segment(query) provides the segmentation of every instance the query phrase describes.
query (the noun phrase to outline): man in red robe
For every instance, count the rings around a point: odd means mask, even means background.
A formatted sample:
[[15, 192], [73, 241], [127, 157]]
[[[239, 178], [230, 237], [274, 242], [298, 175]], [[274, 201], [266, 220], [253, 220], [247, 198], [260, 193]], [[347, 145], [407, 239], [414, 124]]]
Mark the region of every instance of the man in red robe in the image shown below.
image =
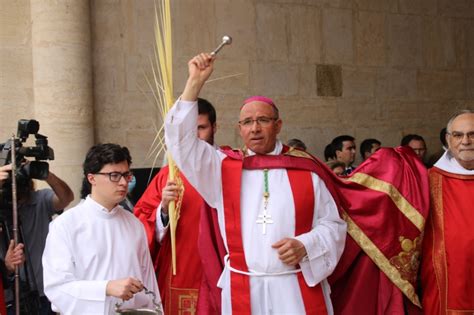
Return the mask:
[[364, 314], [379, 315], [389, 314], [400, 315], [421, 313], [421, 305], [416, 292], [419, 261], [423, 233], [429, 208], [429, 192], [427, 170], [410, 148], [399, 147], [394, 149], [384, 148], [379, 150], [356, 169], [350, 176], [338, 181], [334, 181], [343, 204], [343, 217], [348, 225], [348, 235], [343, 255], [335, 271], [330, 278], [332, 291], [331, 296], [334, 306], [334, 313], [338, 315]]
[[[202, 208], [206, 206], [204, 200], [180, 172], [178, 180], [168, 181], [168, 165], [156, 175], [134, 208], [134, 213], [145, 226], [150, 250], [155, 263], [160, 291], [165, 314], [194, 313], [197, 308], [199, 290], [203, 280], [201, 262], [197, 247], [197, 241], [199, 233], [199, 224]], [[216, 131], [216, 113], [214, 108], [207, 100], [198, 99], [198, 121], [197, 136], [211, 145], [214, 146], [214, 135]], [[171, 258], [171, 239], [168, 230], [168, 206], [171, 200], [177, 201], [180, 187], [177, 181], [182, 181], [183, 191], [179, 219], [176, 232], [176, 248], [177, 258], [176, 275], [172, 275]]]
[[421, 274], [422, 284], [422, 302], [425, 314], [474, 314], [474, 219], [474, 110], [464, 110], [456, 113], [448, 122], [446, 139], [448, 143], [448, 149], [429, 172], [430, 182], [431, 211], [426, 230], [423, 250]]

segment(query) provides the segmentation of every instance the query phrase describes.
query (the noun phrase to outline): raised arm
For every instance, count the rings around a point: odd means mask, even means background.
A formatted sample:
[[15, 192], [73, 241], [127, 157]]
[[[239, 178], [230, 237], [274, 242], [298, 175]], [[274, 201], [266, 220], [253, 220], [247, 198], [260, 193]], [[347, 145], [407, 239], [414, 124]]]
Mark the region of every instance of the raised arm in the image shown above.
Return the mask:
[[72, 202], [74, 198], [74, 194], [70, 188], [65, 182], [50, 171], [46, 181], [50, 187], [51, 187], [55, 194], [53, 197], [53, 206], [55, 211], [63, 210], [66, 207]]
[[211, 74], [213, 69], [214, 60], [209, 54], [203, 53], [191, 59], [188, 63], [189, 76], [183, 93], [181, 97], [169, 112], [165, 120], [165, 138], [167, 147], [178, 167], [188, 180], [196, 189], [211, 207], [216, 207], [221, 201], [221, 156], [215, 149], [215, 148], [204, 141], [198, 139], [197, 132], [197, 126], [198, 110], [196, 101], [204, 84]]

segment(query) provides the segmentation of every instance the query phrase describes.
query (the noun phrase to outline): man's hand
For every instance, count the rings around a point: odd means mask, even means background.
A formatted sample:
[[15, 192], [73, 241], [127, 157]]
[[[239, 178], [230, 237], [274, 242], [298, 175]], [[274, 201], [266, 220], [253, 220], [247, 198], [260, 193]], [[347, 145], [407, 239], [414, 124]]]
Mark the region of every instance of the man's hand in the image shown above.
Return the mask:
[[284, 263], [291, 266], [297, 265], [307, 254], [306, 250], [302, 242], [296, 239], [290, 238], [285, 238], [272, 245], [272, 249], [273, 248], [277, 249], [279, 255], [279, 259]]
[[12, 165], [10, 164], [8, 165], [7, 165], [0, 167], [0, 185], [2, 185], [5, 180], [9, 178], [10, 174], [9, 171], [13, 170], [12, 169]]
[[11, 240], [7, 251], [5, 257], [5, 265], [7, 269], [10, 273], [15, 271], [15, 267], [20, 265], [24, 263], [25, 259], [23, 252], [24, 245], [20, 244], [14, 245], [14, 240]]
[[180, 188], [179, 188], [174, 180], [168, 180], [165, 187], [163, 188], [162, 195], [162, 202], [161, 200], [162, 207], [162, 211], [164, 214], [168, 214], [168, 210], [169, 204], [172, 201], [177, 201], [180, 192]]
[[138, 280], [129, 276], [128, 278], [120, 279], [116, 280], [112, 280], [107, 283], [106, 290], [106, 296], [113, 296], [121, 299], [125, 301], [131, 299], [133, 295], [143, 290], [143, 284]]
[[212, 73], [213, 69], [213, 65], [215, 58], [208, 53], [201, 53], [191, 59], [188, 63], [188, 68], [189, 76], [185, 88], [181, 97], [182, 101], [195, 101], [199, 95], [200, 91], [202, 87], [205, 83]]

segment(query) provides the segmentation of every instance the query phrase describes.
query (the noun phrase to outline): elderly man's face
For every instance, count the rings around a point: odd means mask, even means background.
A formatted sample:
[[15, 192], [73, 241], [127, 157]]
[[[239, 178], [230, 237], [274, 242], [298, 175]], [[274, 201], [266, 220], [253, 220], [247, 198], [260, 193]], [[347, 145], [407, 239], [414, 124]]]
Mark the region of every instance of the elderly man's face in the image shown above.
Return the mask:
[[455, 118], [450, 127], [448, 131], [447, 138], [448, 146], [450, 151], [454, 157], [464, 168], [469, 169], [474, 169], [474, 140], [472, 139], [474, 134], [474, 114], [470, 113], [466, 113], [459, 116]]
[[282, 121], [276, 118], [276, 114], [272, 106], [260, 101], [253, 101], [244, 105], [240, 113], [239, 126], [240, 134], [247, 148], [258, 154], [267, 154], [274, 150], [277, 136], [281, 129]]

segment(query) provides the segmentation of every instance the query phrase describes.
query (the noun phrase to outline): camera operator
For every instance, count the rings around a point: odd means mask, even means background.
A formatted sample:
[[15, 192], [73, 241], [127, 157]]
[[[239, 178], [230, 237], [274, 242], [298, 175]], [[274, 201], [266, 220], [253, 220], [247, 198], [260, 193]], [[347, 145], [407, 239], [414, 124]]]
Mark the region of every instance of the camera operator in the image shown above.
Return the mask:
[[[20, 231], [25, 245], [26, 255], [26, 264], [29, 277], [29, 285], [32, 290], [37, 289], [40, 297], [40, 307], [39, 314], [54, 314], [51, 309], [51, 304], [45, 296], [43, 288], [43, 272], [41, 260], [52, 215], [63, 210], [74, 198], [73, 192], [67, 184], [50, 171], [45, 180], [52, 189], [48, 189], [34, 190], [33, 179], [29, 178], [18, 182], [18, 212], [20, 227]], [[9, 313], [13, 311], [12, 307], [9, 311]]]
[[[15, 246], [13, 240], [11, 240], [8, 248], [4, 258], [0, 258], [0, 271], [1, 275], [0, 280], [0, 314], [6, 314], [5, 299], [3, 289], [8, 287], [10, 283], [8, 276], [14, 273], [16, 266], [20, 266], [25, 260], [23, 252], [23, 244], [18, 244]], [[11, 171], [11, 165], [8, 165], [0, 167], [0, 186], [2, 186], [4, 181], [9, 177], [9, 171]]]

